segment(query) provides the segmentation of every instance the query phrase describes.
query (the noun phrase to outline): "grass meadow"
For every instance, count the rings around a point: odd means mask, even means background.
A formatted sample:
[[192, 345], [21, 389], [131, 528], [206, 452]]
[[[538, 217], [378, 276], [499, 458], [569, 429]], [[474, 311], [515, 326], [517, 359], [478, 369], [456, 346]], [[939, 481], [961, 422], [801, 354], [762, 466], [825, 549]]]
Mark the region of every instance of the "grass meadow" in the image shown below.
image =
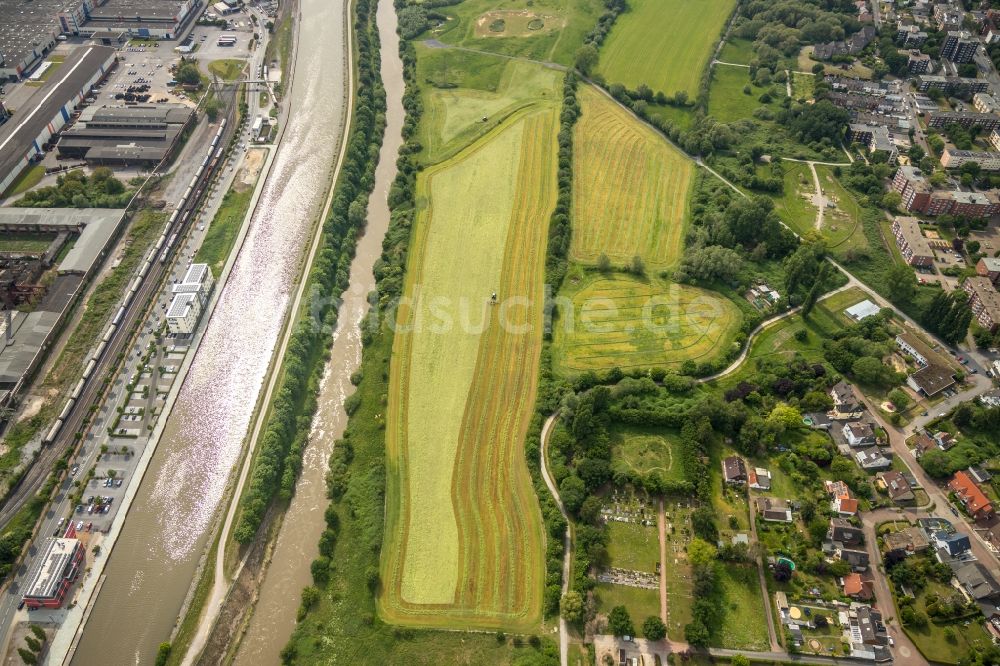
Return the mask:
[[826, 210], [821, 231], [827, 242], [828, 248], [839, 256], [852, 251], [864, 251], [870, 248], [862, 226], [862, 210], [856, 199], [839, 181], [834, 175], [832, 167], [817, 164], [817, 171], [823, 193], [835, 206]]
[[631, 587], [606, 583], [598, 583], [594, 590], [599, 613], [607, 615], [615, 606], [621, 605], [626, 607], [635, 626], [640, 630], [643, 622], [648, 616], [660, 616], [660, 606], [658, 590]]
[[[421, 626], [527, 630], [538, 625], [541, 613], [543, 528], [522, 448], [532, 410], [541, 345], [541, 299], [548, 218], [555, 201], [555, 139], [558, 119], [553, 105], [517, 115], [458, 155], [423, 172], [417, 181], [417, 198], [424, 202], [415, 222], [405, 292], [414, 301], [399, 311], [391, 365], [386, 444], [389, 463], [386, 542], [383, 552], [384, 590], [379, 605], [387, 622]], [[533, 304], [506, 312], [508, 327], [501, 324], [488, 300], [495, 290], [501, 299], [525, 296]], [[517, 328], [529, 324], [528, 334]]]
[[769, 644], [765, 602], [760, 589], [756, 567], [749, 565], [719, 565], [717, 569], [717, 578], [723, 591], [724, 597], [725, 618], [716, 633], [717, 641], [722, 648], [767, 651]]
[[721, 64], [717, 64], [713, 69], [713, 75], [709, 93], [708, 113], [720, 122], [727, 123], [752, 117], [754, 112], [761, 107], [777, 110], [780, 99], [776, 97], [771, 103], [763, 103], [758, 100], [767, 89], [751, 85], [749, 94], [744, 93], [744, 87], [751, 83], [747, 68]]
[[641, 429], [629, 427], [615, 430], [612, 435], [613, 463], [638, 474], [643, 475], [653, 472], [659, 472], [666, 479], [681, 481], [684, 477], [679, 454], [675, 455], [677, 431], [660, 428]]
[[644, 526], [639, 524], [610, 521], [608, 525], [610, 566], [619, 568], [645, 572], [655, 574], [659, 555], [658, 532], [656, 526]]
[[724, 62], [740, 64], [749, 64], [755, 56], [753, 49], [753, 42], [746, 39], [728, 38], [719, 53], [718, 60]]
[[589, 87], [582, 87], [579, 94], [583, 113], [574, 130], [574, 185], [573, 232], [569, 254], [573, 260], [594, 265], [603, 253], [614, 263], [623, 265], [639, 254], [650, 269], [659, 270], [674, 267], [679, 260], [684, 237], [687, 204], [693, 179], [694, 163], [653, 130], [636, 119], [607, 97]]
[[696, 362], [709, 361], [727, 352], [733, 343], [742, 319], [741, 311], [733, 302], [718, 293], [691, 286], [671, 283], [655, 278], [638, 278], [629, 274], [586, 272], [578, 271], [569, 275], [561, 295], [572, 302], [572, 312], [564, 311], [554, 325], [553, 365], [561, 374], [570, 375], [589, 370], [619, 368], [677, 367], [690, 359]]
[[653, 90], [672, 95], [679, 91], [686, 91], [692, 99], [697, 93], [701, 77], [723, 28], [736, 4], [735, 0], [630, 0], [630, 9], [619, 17], [601, 50], [598, 71], [611, 83], [621, 83], [633, 90], [644, 83]]
[[[571, 65], [576, 51], [604, 9], [602, 0], [505, 0], [502, 9], [498, 9], [496, 0], [466, 0], [457, 5], [436, 7], [435, 11], [448, 16], [448, 20], [427, 32], [425, 37], [453, 45], [501, 54]], [[497, 31], [489, 29], [499, 18], [504, 22], [503, 30]]]

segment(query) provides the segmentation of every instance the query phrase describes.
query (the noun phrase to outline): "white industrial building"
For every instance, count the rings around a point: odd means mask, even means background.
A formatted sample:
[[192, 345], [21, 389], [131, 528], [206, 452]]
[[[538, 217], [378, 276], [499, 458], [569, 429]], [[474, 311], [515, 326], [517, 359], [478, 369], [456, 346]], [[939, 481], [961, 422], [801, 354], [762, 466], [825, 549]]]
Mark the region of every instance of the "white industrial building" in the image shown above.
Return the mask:
[[197, 293], [180, 293], [175, 294], [166, 315], [168, 330], [175, 335], [191, 335], [196, 328], [202, 309]]
[[192, 293], [197, 295], [202, 306], [206, 305], [209, 297], [214, 286], [214, 279], [211, 270], [207, 264], [203, 263], [196, 263], [190, 265], [181, 281], [175, 284], [172, 290], [174, 295], [181, 294]]

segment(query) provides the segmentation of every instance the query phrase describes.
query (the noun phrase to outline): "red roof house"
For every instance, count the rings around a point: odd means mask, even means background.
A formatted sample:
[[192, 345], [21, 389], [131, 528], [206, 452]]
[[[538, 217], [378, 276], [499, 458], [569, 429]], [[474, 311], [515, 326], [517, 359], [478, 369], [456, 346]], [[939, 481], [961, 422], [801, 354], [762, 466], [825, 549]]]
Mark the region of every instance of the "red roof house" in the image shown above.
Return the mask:
[[971, 516], [977, 519], [990, 517], [995, 512], [989, 499], [970, 477], [963, 471], [958, 471], [948, 485], [949, 489], [957, 495]]

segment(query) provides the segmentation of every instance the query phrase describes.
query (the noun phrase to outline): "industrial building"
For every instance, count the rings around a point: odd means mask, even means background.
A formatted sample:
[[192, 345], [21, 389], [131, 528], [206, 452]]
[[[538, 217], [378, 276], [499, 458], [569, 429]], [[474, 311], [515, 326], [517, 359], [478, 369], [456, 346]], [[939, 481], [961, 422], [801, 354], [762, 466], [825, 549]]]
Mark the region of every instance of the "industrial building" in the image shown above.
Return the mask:
[[9, 121], [0, 126], [0, 193], [4, 192], [15, 181], [22, 171], [40, 158], [52, 138], [68, 123], [75, 108], [90, 92], [96, 84], [104, 79], [116, 63], [116, 51], [112, 48], [94, 45], [82, 47], [73, 52], [60, 67], [28, 100], [28, 106]]
[[174, 295], [179, 294], [192, 293], [197, 295], [200, 302], [203, 307], [207, 304], [210, 295], [214, 286], [214, 278], [208, 265], [204, 263], [196, 263], [190, 265], [183, 279], [178, 283], [174, 285], [172, 291]]
[[166, 314], [168, 330], [175, 335], [190, 335], [195, 331], [202, 309], [200, 300], [197, 293], [180, 293], [174, 295]]
[[79, 574], [84, 557], [84, 547], [77, 538], [54, 538], [50, 537], [46, 541], [30, 575], [30, 581], [23, 596], [24, 603], [29, 609], [48, 608], [60, 608], [69, 589]]
[[90, 165], [135, 166], [153, 167], [171, 155], [184, 131], [193, 123], [194, 112], [186, 106], [178, 104], [161, 104], [157, 105], [89, 107], [83, 111], [75, 124], [61, 135], [57, 146], [60, 157], [86, 160]]
[[37, 64], [56, 44], [60, 31], [56, 18], [57, 14], [65, 7], [65, 0], [0, 0], [0, 52], [0, 82], [10, 80], [19, 80]]

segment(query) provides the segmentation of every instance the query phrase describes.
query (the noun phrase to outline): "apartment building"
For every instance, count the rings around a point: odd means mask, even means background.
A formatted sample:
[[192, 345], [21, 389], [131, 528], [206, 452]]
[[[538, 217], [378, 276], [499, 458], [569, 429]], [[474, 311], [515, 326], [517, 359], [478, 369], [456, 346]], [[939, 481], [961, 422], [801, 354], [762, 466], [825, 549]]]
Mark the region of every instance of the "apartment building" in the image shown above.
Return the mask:
[[1000, 295], [988, 277], [977, 276], [968, 278], [962, 284], [963, 289], [969, 296], [969, 305], [980, 326], [994, 333], [1000, 326]]
[[911, 266], [927, 268], [933, 266], [934, 255], [928, 241], [923, 235], [920, 229], [918, 219], [911, 217], [896, 217], [891, 226], [898, 246], [903, 257]]

